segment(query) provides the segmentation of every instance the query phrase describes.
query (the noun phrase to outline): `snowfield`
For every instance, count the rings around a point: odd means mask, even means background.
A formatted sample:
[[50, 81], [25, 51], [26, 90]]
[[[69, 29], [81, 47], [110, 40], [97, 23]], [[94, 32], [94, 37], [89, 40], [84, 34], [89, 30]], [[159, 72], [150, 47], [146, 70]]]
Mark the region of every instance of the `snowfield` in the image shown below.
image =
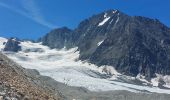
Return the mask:
[[[25, 42], [21, 42], [20, 46], [22, 47], [22, 51], [18, 52], [19, 53], [9, 52], [2, 52], [5, 54], [10, 58], [12, 59], [25, 68], [33, 69], [37, 69], [40, 73], [42, 75], [48, 76], [51, 77], [57, 81], [61, 82], [70, 86], [84, 87], [92, 91], [99, 91], [120, 90], [125, 90], [133, 92], [140, 92], [145, 91], [161, 93], [165, 93], [170, 94], [170, 90], [162, 89], [160, 89], [157, 87], [142, 86], [118, 81], [120, 77], [124, 78], [123, 77], [129, 80], [132, 80], [137, 79], [135, 78], [122, 75], [115, 70], [114, 67], [110, 66], [103, 66], [99, 67], [89, 63], [85, 61], [82, 61], [78, 60], [79, 54], [79, 53], [76, 48], [74, 48], [67, 50], [64, 48], [60, 50], [55, 49], [51, 49], [46, 46], [41, 45], [41, 43], [33, 43], [29, 41], [23, 41]], [[2, 38], [0, 38], [0, 49], [4, 48], [3, 42], [6, 42], [6, 39]], [[170, 77], [166, 76], [160, 76], [158, 77], [163, 77], [168, 82], [167, 87], [170, 85]], [[156, 79], [153, 79], [153, 81], [156, 85]], [[141, 80], [140, 75], [137, 78]]]

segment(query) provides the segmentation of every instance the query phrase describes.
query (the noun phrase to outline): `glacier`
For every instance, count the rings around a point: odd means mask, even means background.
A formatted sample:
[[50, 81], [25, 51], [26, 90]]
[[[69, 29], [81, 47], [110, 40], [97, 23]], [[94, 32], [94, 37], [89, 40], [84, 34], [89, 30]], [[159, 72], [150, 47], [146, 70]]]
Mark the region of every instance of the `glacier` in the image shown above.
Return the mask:
[[[121, 90], [125, 90], [133, 92], [139, 92], [146, 91], [150, 92], [163, 93], [170, 94], [170, 90], [166, 89], [161, 89], [157, 87], [151, 86], [147, 86], [143, 85], [143, 86], [119, 81], [119, 78], [125, 78], [131, 80], [137, 79], [141, 80], [143, 79], [138, 76], [137, 78], [123, 75], [119, 73], [111, 66], [100, 66], [100, 67], [93, 64], [91, 64], [86, 61], [82, 61], [78, 60], [79, 56], [79, 52], [77, 47], [68, 50], [64, 48], [62, 49], [50, 49], [49, 47], [45, 46], [40, 43], [35, 43], [28, 41], [23, 41], [19, 44], [22, 48], [22, 50], [18, 52], [5, 52], [1, 50], [4, 48], [4, 43], [8, 40], [4, 38], [0, 38], [0, 50], [10, 58], [22, 66], [22, 67], [30, 69], [35, 69], [39, 71], [41, 75], [43, 75], [51, 77], [57, 81], [65, 84], [70, 86], [83, 87], [88, 89], [92, 91], [104, 91]], [[170, 78], [167, 76], [163, 78], [167, 79], [167, 83]], [[167, 87], [170, 86], [168, 82]], [[157, 80], [153, 81], [154, 82]]]

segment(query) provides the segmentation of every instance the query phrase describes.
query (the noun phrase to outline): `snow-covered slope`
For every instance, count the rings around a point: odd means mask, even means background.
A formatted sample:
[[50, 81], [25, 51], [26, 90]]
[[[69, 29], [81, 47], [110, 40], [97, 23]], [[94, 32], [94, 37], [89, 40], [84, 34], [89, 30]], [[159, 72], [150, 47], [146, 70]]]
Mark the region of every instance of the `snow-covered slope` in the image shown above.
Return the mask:
[[0, 50], [4, 48], [5, 46], [5, 42], [7, 42], [7, 39], [5, 38], [0, 37]]
[[[165, 93], [170, 94], [170, 90], [162, 89], [157, 88], [159, 87], [155, 87], [143, 85], [138, 85], [130, 83], [130, 81], [133, 81], [137, 79], [137, 78], [125, 76], [117, 72], [113, 67], [109, 66], [103, 66], [99, 67], [89, 63], [80, 61], [78, 60], [79, 54], [79, 53], [76, 48], [74, 48], [67, 50], [64, 48], [60, 50], [55, 49], [51, 49], [46, 46], [41, 45], [41, 43], [33, 43], [29, 41], [24, 41], [26, 42], [21, 42], [20, 46], [22, 47], [22, 51], [18, 52], [19, 53], [9, 52], [4, 52], [7, 56], [26, 68], [35, 69], [36, 69], [43, 75], [49, 76], [53, 78], [57, 81], [64, 83], [70, 86], [73, 86], [84, 87], [92, 91], [99, 91], [120, 90], [126, 90], [134, 92], [148, 91], [151, 92]], [[0, 48], [1, 50], [4, 46], [2, 45], [5, 40], [6, 42], [6, 39], [2, 38], [0, 42]], [[170, 78], [166, 78], [167, 80]], [[168, 83], [167, 86], [169, 86]]]

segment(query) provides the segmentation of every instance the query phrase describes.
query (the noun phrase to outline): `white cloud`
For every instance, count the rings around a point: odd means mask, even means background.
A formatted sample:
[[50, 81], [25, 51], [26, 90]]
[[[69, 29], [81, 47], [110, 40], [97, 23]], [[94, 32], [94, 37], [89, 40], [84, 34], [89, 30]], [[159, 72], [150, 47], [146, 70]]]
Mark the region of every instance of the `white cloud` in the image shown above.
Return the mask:
[[37, 23], [49, 28], [55, 28], [56, 26], [48, 22], [43, 16], [39, 8], [34, 1], [35, 0], [22, 0], [22, 2], [21, 2], [24, 9], [19, 9], [15, 7], [2, 2], [0, 2], [0, 6], [8, 9], [19, 14], [28, 18], [36, 22]]

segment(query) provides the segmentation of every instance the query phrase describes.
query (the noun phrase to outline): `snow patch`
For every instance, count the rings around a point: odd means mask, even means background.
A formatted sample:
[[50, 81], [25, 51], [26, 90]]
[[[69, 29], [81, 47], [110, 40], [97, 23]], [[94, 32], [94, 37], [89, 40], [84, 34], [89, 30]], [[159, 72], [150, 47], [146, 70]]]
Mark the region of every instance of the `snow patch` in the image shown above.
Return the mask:
[[105, 19], [107, 17], [107, 13], [105, 13], [104, 16]]
[[156, 77], [151, 79], [151, 82], [153, 86], [158, 86], [161, 80], [162, 81], [166, 83], [162, 86], [168, 87], [166, 88], [170, 88], [170, 75], [162, 76], [164, 75], [156, 74]]
[[118, 11], [116, 10], [114, 10], [113, 13], [114, 14]]
[[115, 68], [112, 66], [105, 66], [107, 65], [99, 67], [99, 72], [101, 72], [102, 74], [102, 72], [111, 76], [113, 77], [110, 79], [115, 79], [113, 80], [117, 79], [116, 76], [121, 75], [121, 74], [117, 72]]
[[16, 41], [16, 38], [13, 38], [12, 41]]
[[137, 79], [143, 82], [148, 83], [149, 83], [145, 78], [145, 76], [144, 76], [139, 73], [136, 77], [136, 79]]
[[8, 40], [8, 39], [0, 37], [0, 50], [1, 52], [4, 48], [5, 46], [4, 42], [5, 44]]
[[119, 19], [119, 15], [115, 23], [116, 25], [118, 23], [120, 18]]
[[111, 17], [107, 17], [107, 13], [105, 13], [104, 18], [104, 20], [97, 25], [100, 26], [101, 26], [105, 24], [110, 18]]
[[112, 19], [109, 24], [111, 24], [113, 21], [113, 19]]
[[159, 84], [159, 78], [154, 78], [150, 80], [152, 81], [151, 82], [153, 86], [157, 87]]
[[105, 41], [103, 40], [99, 42], [96, 44], [99, 46]]

